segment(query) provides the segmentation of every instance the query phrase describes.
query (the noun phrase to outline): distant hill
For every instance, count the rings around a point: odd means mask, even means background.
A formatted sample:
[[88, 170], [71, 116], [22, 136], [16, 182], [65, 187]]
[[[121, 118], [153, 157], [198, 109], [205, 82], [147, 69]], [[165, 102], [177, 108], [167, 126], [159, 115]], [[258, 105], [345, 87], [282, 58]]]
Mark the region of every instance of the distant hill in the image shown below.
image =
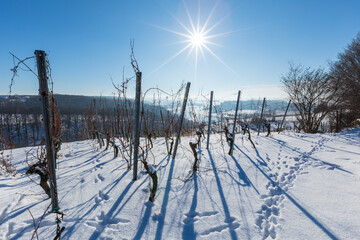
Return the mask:
[[[55, 100], [60, 110], [61, 114], [82, 114], [86, 113], [91, 104], [95, 100], [98, 105], [100, 100], [101, 99], [102, 103], [110, 107], [114, 107], [113, 98], [111, 97], [87, 96], [75, 95], [71, 95], [55, 94]], [[20, 95], [6, 96], [2, 95], [0, 98], [0, 113], [10, 113], [25, 114], [42, 113], [41, 106], [41, 101], [40, 96], [36, 95]]]

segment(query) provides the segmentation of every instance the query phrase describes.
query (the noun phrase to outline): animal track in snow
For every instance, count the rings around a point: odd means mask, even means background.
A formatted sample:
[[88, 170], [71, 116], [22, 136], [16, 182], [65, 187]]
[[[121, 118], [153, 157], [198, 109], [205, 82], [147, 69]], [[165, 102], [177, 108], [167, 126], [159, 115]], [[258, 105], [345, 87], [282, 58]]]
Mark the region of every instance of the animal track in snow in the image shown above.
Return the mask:
[[105, 200], [109, 200], [109, 196], [106, 194], [105, 194], [101, 191], [99, 191], [98, 196], [95, 197], [95, 203], [97, 203], [97, 204], [104, 200], [107, 201]]
[[278, 218], [280, 214], [280, 207], [281, 203], [284, 198], [282, 191], [279, 187], [275, 186], [268, 182], [267, 188], [269, 192], [265, 195], [261, 195], [261, 197], [264, 201], [264, 204], [262, 204], [261, 209], [257, 211], [258, 217], [255, 223], [260, 229], [263, 235], [263, 239], [270, 237], [274, 239], [276, 238], [276, 233], [275, 228], [278, 224]]
[[111, 224], [112, 225], [115, 225], [123, 223], [128, 223], [131, 221], [127, 219], [117, 218], [111, 218], [105, 215], [104, 211], [101, 211], [101, 212], [100, 216], [96, 216], [96, 218], [95, 220], [91, 220], [85, 223], [87, 225], [94, 228], [98, 231], [106, 227], [112, 228]]
[[14, 233], [14, 226], [16, 225], [15, 222], [9, 222], [8, 225], [8, 231], [6, 235], [8, 237], [12, 234]]
[[[276, 172], [268, 175], [273, 181], [268, 183], [266, 187], [268, 189], [268, 193], [260, 196], [264, 200], [264, 204], [261, 205], [261, 209], [257, 211], [258, 215], [255, 223], [260, 229], [263, 235], [263, 239], [271, 238], [276, 239], [276, 228], [280, 228], [279, 220], [280, 210], [283, 205], [282, 202], [284, 198], [284, 191], [288, 191], [293, 185], [294, 180], [301, 174], [306, 174], [309, 172], [303, 172], [305, 166], [310, 166], [322, 167], [328, 169], [334, 168], [334, 166], [323, 166], [327, 164], [314, 160], [312, 157], [316, 152], [324, 148], [324, 143], [326, 139], [321, 139], [316, 145], [312, 145], [310, 151], [299, 155], [298, 157], [291, 157], [285, 156], [282, 158], [281, 154], [283, 146], [281, 144], [277, 160], [274, 165], [273, 170], [287, 169], [287, 171], [280, 174]], [[289, 160], [294, 159], [294, 165], [291, 167]], [[300, 149], [294, 148], [295, 151]]]
[[98, 174], [94, 181], [95, 181], [95, 183], [104, 181], [106, 179], [100, 174]]
[[206, 211], [208, 212], [203, 212], [201, 213], [197, 212], [189, 213], [185, 214], [186, 218], [183, 221], [184, 224], [187, 224], [195, 222], [201, 219], [201, 217], [207, 217], [212, 216], [218, 214], [218, 211]]
[[228, 228], [231, 230], [234, 230], [240, 227], [240, 223], [239, 222], [235, 222], [236, 218], [232, 217], [229, 218], [225, 220], [225, 224], [222, 224], [218, 226], [216, 226], [202, 232], [201, 235], [208, 235], [215, 232], [220, 232]]

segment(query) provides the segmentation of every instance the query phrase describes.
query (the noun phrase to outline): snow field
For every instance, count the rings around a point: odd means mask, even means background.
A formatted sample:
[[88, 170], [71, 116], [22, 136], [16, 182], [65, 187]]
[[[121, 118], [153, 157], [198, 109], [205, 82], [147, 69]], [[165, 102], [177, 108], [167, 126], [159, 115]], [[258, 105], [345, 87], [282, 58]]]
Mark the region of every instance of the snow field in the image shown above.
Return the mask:
[[[360, 129], [355, 129], [336, 134], [296, 134], [289, 132], [278, 134], [273, 132], [271, 137], [252, 136], [257, 148], [253, 149], [245, 136], [237, 133], [233, 158], [228, 155], [228, 143], [221, 144], [220, 135], [211, 135], [210, 150], [205, 150], [206, 140], [202, 141], [198, 154], [200, 160], [199, 171], [188, 180], [194, 157], [187, 143], [193, 138], [183, 137], [175, 161], [166, 155], [166, 147], [163, 139], [159, 138], [154, 141], [154, 148], [149, 155], [148, 162], [153, 165], [158, 175], [158, 190], [154, 204], [148, 201], [151, 182], [139, 162], [139, 171], [138, 181], [132, 181], [132, 171], [126, 171], [126, 162], [120, 158], [114, 158], [112, 149], [105, 151], [92, 141], [64, 143], [61, 150], [57, 172], [58, 178], [59, 204], [65, 215], [62, 224], [66, 228], [61, 239], [357, 239], [360, 234]], [[29, 209], [33, 215], [37, 224], [50, 202], [46, 197], [42, 189], [23, 174], [28, 166], [24, 163], [26, 153], [30, 148], [13, 149], [14, 161], [19, 172], [16, 178], [0, 174], [0, 239], [30, 239], [34, 228]], [[46, 214], [38, 231], [40, 239], [53, 239], [56, 226], [54, 214]]]

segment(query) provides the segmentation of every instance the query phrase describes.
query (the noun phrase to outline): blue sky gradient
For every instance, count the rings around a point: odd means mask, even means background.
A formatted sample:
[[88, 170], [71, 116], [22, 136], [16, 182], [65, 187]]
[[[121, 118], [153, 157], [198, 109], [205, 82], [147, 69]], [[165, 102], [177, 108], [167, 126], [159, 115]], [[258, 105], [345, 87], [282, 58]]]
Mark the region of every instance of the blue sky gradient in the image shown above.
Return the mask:
[[[13, 62], [10, 51], [20, 58], [31, 56], [35, 49], [45, 50], [49, 54], [55, 93], [90, 95], [111, 95], [114, 91], [110, 78], [119, 83], [122, 78], [123, 66], [127, 77], [134, 75], [129, 62], [130, 48], [130, 39], [135, 39], [135, 52], [140, 68], [143, 73], [143, 89], [157, 86], [167, 91], [178, 88], [183, 81], [192, 81], [191, 95], [207, 94], [212, 89], [220, 99], [236, 99], [237, 90], [243, 90], [243, 99], [266, 97], [271, 98], [286, 98], [286, 94], [280, 90], [280, 76], [286, 73], [289, 61], [313, 67], [326, 66], [329, 60], [335, 60], [337, 55], [347, 46], [360, 30], [360, 1], [340, 1], [324, 0], [314, 1], [264, 0], [260, 1], [222, 0], [199, 0], [169, 1], [161, 0], [153, 1], [145, 0], [123, 1], [67, 1], [36, 1], [0, 1], [0, 94], [8, 94]], [[200, 5], [200, 25], [203, 25], [215, 4], [217, 4], [208, 26], [212, 26], [222, 20], [211, 32], [211, 34], [230, 33], [211, 39], [217, 45], [208, 45], [222, 62], [205, 50], [204, 57], [200, 55], [195, 72], [195, 54], [185, 51], [168, 63], [159, 68], [168, 59], [186, 46], [183, 37], [160, 28], [186, 33], [184, 29], [174, 18], [190, 28], [190, 23], [186, 14], [186, 6], [192, 18], [196, 22]], [[13, 87], [13, 94], [37, 94], [38, 87], [36, 78], [29, 72], [20, 71]], [[35, 68], [35, 60], [29, 60], [29, 66]]]

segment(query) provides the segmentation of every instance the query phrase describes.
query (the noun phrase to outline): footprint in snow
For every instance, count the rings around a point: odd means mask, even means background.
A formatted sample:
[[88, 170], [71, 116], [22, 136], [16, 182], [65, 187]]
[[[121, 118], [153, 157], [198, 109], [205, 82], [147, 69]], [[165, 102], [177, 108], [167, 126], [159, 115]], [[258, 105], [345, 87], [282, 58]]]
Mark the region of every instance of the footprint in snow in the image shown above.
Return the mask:
[[95, 181], [95, 183], [104, 181], [106, 179], [100, 174], [98, 174], [94, 181]]
[[16, 233], [14, 231], [14, 226], [17, 224], [14, 222], [9, 222], [8, 225], [8, 231], [6, 235], [8, 238], [11, 234]]
[[193, 223], [199, 220], [201, 220], [202, 217], [207, 217], [212, 216], [218, 214], [218, 211], [210, 211], [206, 212], [201, 212], [203, 213], [195, 212], [185, 214], [186, 218], [183, 221], [184, 224], [188, 224]]
[[131, 221], [127, 219], [117, 218], [111, 218], [111, 216], [106, 216], [103, 210], [99, 216], [96, 216], [95, 220], [91, 220], [85, 223], [90, 227], [91, 227], [95, 228], [98, 231], [106, 227], [113, 228], [115, 228], [115, 226], [110, 226], [124, 223], [128, 223]]
[[217, 226], [211, 228], [202, 232], [201, 235], [206, 236], [204, 235], [209, 235], [209, 234], [217, 232], [221, 232], [226, 229], [229, 228], [230, 230], [234, 230], [240, 227], [240, 223], [239, 222], [235, 222], [231, 221], [226, 224], [224, 224]]
[[109, 200], [110, 197], [106, 194], [105, 194], [101, 191], [99, 191], [98, 196], [95, 197], [95, 203], [97, 204], [104, 200], [104, 201]]

